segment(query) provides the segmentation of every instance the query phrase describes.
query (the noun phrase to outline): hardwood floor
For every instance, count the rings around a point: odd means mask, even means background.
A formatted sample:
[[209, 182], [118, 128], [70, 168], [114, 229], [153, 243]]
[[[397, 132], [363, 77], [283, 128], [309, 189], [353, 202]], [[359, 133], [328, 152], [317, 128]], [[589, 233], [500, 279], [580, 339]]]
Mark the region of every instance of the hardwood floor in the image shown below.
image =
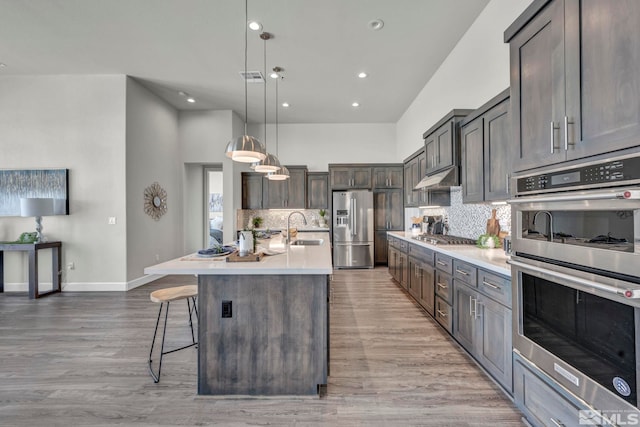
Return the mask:
[[[168, 355], [164, 358], [161, 382], [155, 385], [147, 372], [146, 362], [158, 308], [148, 297], [152, 290], [175, 285], [196, 283], [193, 276], [171, 276], [126, 293], [62, 293], [31, 301], [23, 294], [0, 294], [0, 426], [81, 426], [134, 425], [139, 426], [264, 425], [495, 426], [522, 426], [521, 415], [514, 405], [433, 320], [418, 307], [391, 279], [385, 268], [372, 270], [341, 270], [334, 274], [331, 310], [331, 368], [327, 396], [323, 398], [261, 398], [251, 399], [202, 397], [196, 396], [196, 372], [197, 350], [193, 348]], [[185, 304], [172, 304], [167, 335], [167, 346], [185, 345], [190, 339]]]

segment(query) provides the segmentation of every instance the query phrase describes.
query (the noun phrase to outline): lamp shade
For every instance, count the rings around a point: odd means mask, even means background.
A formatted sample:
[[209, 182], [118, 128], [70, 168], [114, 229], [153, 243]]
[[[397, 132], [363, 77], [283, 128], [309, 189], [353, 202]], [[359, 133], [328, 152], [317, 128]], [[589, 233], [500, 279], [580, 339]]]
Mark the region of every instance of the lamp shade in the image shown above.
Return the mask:
[[278, 171], [281, 167], [280, 163], [276, 156], [271, 154], [267, 154], [266, 158], [260, 162], [256, 164], [253, 169], [257, 172], [267, 173], [272, 172]]
[[276, 172], [274, 172], [268, 173], [267, 178], [270, 180], [285, 180], [290, 178], [290, 174], [288, 170], [285, 166], [282, 166], [280, 170]]
[[257, 138], [247, 135], [243, 135], [229, 142], [226, 149], [226, 156], [237, 162], [250, 163], [260, 161], [266, 158], [266, 150], [263, 144]]
[[54, 215], [54, 198], [21, 198], [20, 201], [21, 212], [21, 216], [26, 217], [37, 217]]

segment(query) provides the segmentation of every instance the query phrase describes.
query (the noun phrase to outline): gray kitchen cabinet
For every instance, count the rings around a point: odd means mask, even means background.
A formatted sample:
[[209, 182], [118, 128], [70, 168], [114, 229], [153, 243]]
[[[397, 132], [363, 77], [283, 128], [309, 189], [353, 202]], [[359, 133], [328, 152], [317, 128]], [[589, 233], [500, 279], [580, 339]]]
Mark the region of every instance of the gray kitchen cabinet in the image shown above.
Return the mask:
[[388, 261], [388, 269], [389, 273], [394, 280], [399, 281], [397, 275], [398, 253], [398, 249], [394, 248], [391, 241], [388, 236], [388, 245], [387, 249]]
[[453, 336], [507, 391], [512, 392], [512, 340], [511, 336], [512, 328], [512, 313], [510, 309], [480, 293], [461, 280], [454, 278], [453, 283], [455, 304], [453, 311]]
[[534, 2], [505, 32], [505, 41], [510, 43], [512, 119], [514, 143], [513, 162], [514, 172], [607, 153], [640, 145], [640, 72], [640, 33], [637, 28], [640, 17], [640, 2], [633, 0], [603, 0], [599, 1], [556, 0], [549, 2]]
[[451, 166], [459, 166], [460, 162], [460, 131], [459, 122], [466, 116], [474, 110], [458, 109], [453, 110], [437, 123], [423, 134], [426, 159], [425, 158], [426, 167], [425, 174], [430, 174]]
[[414, 298], [430, 315], [434, 316], [435, 295], [434, 290], [434, 251], [414, 244], [409, 244], [408, 252], [409, 256], [409, 292]]
[[422, 179], [426, 175], [427, 161], [427, 157], [424, 149], [420, 149], [405, 160], [404, 165], [404, 169], [405, 185], [404, 190], [406, 207], [414, 207], [431, 205], [444, 206], [450, 206], [450, 197], [448, 189], [429, 189], [425, 188], [418, 190], [413, 189]]
[[263, 209], [263, 188], [264, 174], [260, 173], [243, 172], [241, 175], [242, 183], [242, 209]]
[[510, 175], [511, 125], [509, 110], [509, 89], [506, 89], [474, 112], [467, 116], [461, 124], [461, 180], [463, 203], [470, 203], [490, 201], [506, 200], [509, 196], [508, 180]]
[[386, 254], [386, 231], [403, 230], [404, 224], [403, 189], [391, 189], [389, 190], [374, 190], [373, 194], [374, 216], [374, 228], [376, 237], [374, 241], [374, 259], [376, 263], [381, 264], [387, 263]]
[[403, 165], [394, 165], [392, 166], [377, 166], [372, 168], [373, 180], [373, 189], [403, 189]]
[[[579, 425], [578, 415], [580, 410], [592, 409], [580, 404], [575, 398], [571, 397], [552, 379], [516, 354], [514, 355], [513, 376], [514, 387], [513, 391], [515, 404], [525, 415], [529, 423], [535, 427], [556, 426], [570, 426]], [[593, 423], [592, 425], [611, 425], [609, 424]]]
[[329, 165], [330, 183], [332, 190], [365, 189], [371, 189], [372, 185], [372, 168], [369, 166], [347, 165]]
[[380, 231], [374, 231], [374, 264], [388, 264], [389, 260], [387, 231], [385, 229]]
[[408, 272], [409, 268], [408, 261], [408, 243], [405, 241], [392, 236], [388, 236], [389, 246], [388, 244], [389, 262], [389, 271], [392, 276], [403, 288], [407, 289]]
[[414, 176], [416, 175], [418, 166], [417, 157], [408, 161], [404, 165], [404, 181], [405, 207], [413, 207], [418, 205], [419, 201], [415, 198], [418, 193], [412, 189], [416, 184]]
[[328, 172], [307, 172], [307, 209], [329, 209], [329, 176]]
[[307, 170], [305, 166], [287, 166], [290, 174], [290, 179], [279, 181], [266, 179], [263, 183], [263, 201], [262, 203], [263, 209], [279, 208], [296, 209], [302, 209], [306, 208], [306, 190], [307, 180], [306, 176]]

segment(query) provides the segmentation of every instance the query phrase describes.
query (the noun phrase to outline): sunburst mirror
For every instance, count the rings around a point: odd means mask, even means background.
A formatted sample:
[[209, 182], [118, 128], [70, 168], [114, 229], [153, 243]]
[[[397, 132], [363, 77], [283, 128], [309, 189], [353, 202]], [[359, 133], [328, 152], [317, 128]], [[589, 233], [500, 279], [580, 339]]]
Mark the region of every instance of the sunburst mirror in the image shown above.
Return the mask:
[[144, 190], [144, 211], [155, 220], [158, 221], [162, 215], [166, 214], [167, 208], [167, 192], [156, 182], [155, 182]]

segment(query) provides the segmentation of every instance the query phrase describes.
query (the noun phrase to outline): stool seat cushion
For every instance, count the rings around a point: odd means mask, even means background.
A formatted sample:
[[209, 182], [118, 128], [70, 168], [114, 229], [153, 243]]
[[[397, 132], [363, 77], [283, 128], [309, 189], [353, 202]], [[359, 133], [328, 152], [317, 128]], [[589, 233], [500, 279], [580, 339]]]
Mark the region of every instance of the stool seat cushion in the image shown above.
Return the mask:
[[154, 291], [150, 294], [150, 299], [152, 302], [159, 303], [168, 302], [197, 296], [198, 292], [197, 285], [184, 285], [186, 286], [181, 286], [162, 289]]

